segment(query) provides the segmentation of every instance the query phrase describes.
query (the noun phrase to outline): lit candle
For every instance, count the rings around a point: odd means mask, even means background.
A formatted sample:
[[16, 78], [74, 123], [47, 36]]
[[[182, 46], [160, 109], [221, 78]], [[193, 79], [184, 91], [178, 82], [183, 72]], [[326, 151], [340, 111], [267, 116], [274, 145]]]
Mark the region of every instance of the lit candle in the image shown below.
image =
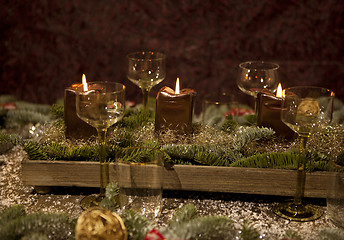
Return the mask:
[[281, 117], [281, 113], [282, 109], [281, 107], [283, 95], [283, 91], [280, 83], [277, 90], [276, 97], [272, 92], [264, 90], [257, 94], [257, 125], [271, 128], [275, 131], [277, 136], [283, 136], [289, 139], [294, 136], [294, 132], [282, 122]]
[[166, 86], [160, 89], [156, 99], [155, 129], [156, 132], [159, 132], [168, 130], [172, 130], [179, 134], [192, 133], [192, 120], [194, 104], [196, 93], [193, 89], [184, 89], [180, 90], [179, 78], [177, 78], [175, 91], [172, 89]]
[[87, 92], [87, 86], [86, 77], [83, 73], [82, 80], [82, 84], [73, 84], [72, 86], [65, 89], [64, 104], [64, 114], [65, 128], [65, 132], [66, 138], [77, 139], [89, 138], [89, 137], [98, 135], [95, 128], [86, 123], [77, 116], [76, 111], [76, 92], [82, 90]]

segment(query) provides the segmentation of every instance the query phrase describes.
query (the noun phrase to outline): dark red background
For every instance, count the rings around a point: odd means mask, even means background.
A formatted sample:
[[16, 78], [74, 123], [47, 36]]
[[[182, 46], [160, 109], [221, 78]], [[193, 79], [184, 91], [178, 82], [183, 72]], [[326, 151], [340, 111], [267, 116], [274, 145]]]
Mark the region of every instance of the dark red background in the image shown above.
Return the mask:
[[331, 88], [336, 92], [338, 98], [344, 100], [344, 61], [343, 55], [344, 33], [344, 0], [286, 1], [264, 0], [233, 0], [229, 1], [221, 0], [123, 0], [119, 1], [71, 0], [52, 1], [48, 0], [13, 0], [9, 1], [1, 0], [0, 16], [1, 20], [1, 43], [0, 47], [1, 79], [0, 94], [13, 94], [24, 100], [51, 104], [63, 96], [65, 87], [77, 82], [81, 82], [81, 74], [85, 72], [89, 81], [105, 80], [121, 82], [127, 86], [127, 99], [141, 101], [139, 88], [125, 78], [125, 55], [131, 51], [152, 50], [164, 51], [167, 55], [167, 79], [153, 89], [152, 96], [164, 85], [173, 86], [177, 75], [181, 80], [182, 88], [193, 88], [201, 95], [210, 92], [230, 91], [237, 92], [236, 81], [237, 66], [240, 62], [250, 60], [262, 60], [278, 62], [281, 67], [281, 80], [284, 87], [299, 85], [313, 85]]

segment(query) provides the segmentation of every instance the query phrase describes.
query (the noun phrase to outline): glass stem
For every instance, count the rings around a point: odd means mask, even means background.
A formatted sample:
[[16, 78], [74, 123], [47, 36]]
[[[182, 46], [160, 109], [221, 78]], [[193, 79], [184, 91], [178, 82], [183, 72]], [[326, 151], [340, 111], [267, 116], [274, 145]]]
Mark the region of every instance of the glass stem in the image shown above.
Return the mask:
[[109, 164], [106, 159], [107, 157], [105, 146], [106, 142], [106, 137], [107, 129], [97, 129], [98, 134], [99, 148], [100, 169], [100, 196], [105, 196], [105, 191], [106, 187], [109, 182]]
[[148, 103], [150, 88], [146, 89], [147, 88], [142, 88], [143, 98], [143, 107], [144, 111], [148, 111]]
[[297, 174], [297, 180], [296, 191], [294, 199], [294, 204], [297, 205], [301, 205], [302, 203], [302, 199], [304, 196], [305, 184], [306, 174], [305, 170], [306, 160], [306, 145], [308, 137], [300, 136], [299, 137], [299, 151], [300, 151], [298, 163]]
[[254, 97], [254, 106], [255, 114], [258, 115], [258, 101], [257, 103], [258, 99], [256, 94]]

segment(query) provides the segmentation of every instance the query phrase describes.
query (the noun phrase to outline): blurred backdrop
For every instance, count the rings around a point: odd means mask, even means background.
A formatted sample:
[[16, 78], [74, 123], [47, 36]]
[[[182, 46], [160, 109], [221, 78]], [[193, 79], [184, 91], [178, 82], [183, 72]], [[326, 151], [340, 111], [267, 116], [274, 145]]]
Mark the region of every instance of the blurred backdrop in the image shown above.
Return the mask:
[[331, 88], [335, 91], [338, 98], [344, 100], [344, 1], [338, 0], [275, 1], [271, 0], [144, 0], [62, 0], [58, 1], [42, 0], [1, 0], [0, 18], [1, 16], [0, 75], [1, 81], [0, 94], [12, 94], [23, 100], [40, 103], [53, 103], [64, 96], [64, 89], [74, 83], [80, 83], [82, 73], [86, 74], [88, 81], [106, 80], [124, 83], [127, 87], [127, 99], [141, 103], [141, 93], [137, 86], [125, 79], [126, 54], [133, 51], [150, 50], [162, 51], [167, 54], [167, 79], [152, 89], [151, 96], [155, 97], [162, 85], [174, 88], [176, 77], [180, 78], [182, 88], [194, 88], [200, 97], [206, 93], [226, 91], [241, 95], [236, 85], [237, 66], [240, 62], [251, 60], [261, 60], [272, 61], [280, 64], [281, 81], [284, 87], [303, 85], [313, 85]]

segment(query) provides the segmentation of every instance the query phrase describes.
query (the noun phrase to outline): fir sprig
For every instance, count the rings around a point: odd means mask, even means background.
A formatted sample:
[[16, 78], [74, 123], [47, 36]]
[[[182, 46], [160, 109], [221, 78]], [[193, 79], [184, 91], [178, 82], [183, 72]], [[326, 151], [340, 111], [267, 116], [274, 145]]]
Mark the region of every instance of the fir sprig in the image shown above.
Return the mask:
[[304, 239], [295, 231], [290, 229], [288, 230], [287, 230], [284, 236], [285, 239], [291, 239], [300, 240]]
[[319, 234], [320, 240], [344, 240], [344, 228], [334, 229], [327, 228], [329, 229], [324, 229], [319, 232]]
[[234, 140], [233, 141], [233, 149], [239, 151], [248, 143], [252, 141], [260, 140], [260, 139], [272, 137], [275, 133], [274, 129], [262, 127], [256, 127], [250, 126], [252, 127], [240, 127], [237, 132]]
[[10, 208], [3, 211], [1, 219], [2, 223], [6, 217], [6, 222], [0, 225], [0, 239], [20, 239], [26, 236], [26, 239], [33, 239], [31, 235], [47, 236], [48, 239], [66, 239], [70, 238], [74, 235], [74, 231], [72, 226], [67, 215], [65, 214], [43, 213], [33, 213], [28, 215], [24, 212], [22, 207], [18, 206], [13, 206], [14, 210]]
[[197, 217], [198, 215], [195, 205], [191, 204], [186, 204], [181, 208], [176, 211], [173, 216], [169, 224], [171, 226], [180, 225]]
[[24, 205], [14, 205], [11, 207], [6, 209], [1, 213], [0, 222], [0, 226], [2, 226], [8, 222], [18, 218], [21, 217], [26, 216], [26, 212], [23, 206]]
[[[232, 167], [246, 167], [255, 168], [290, 169], [297, 169], [300, 156], [298, 152], [294, 151], [287, 151], [285, 152], [270, 152], [258, 154], [244, 158], [229, 165]], [[307, 160], [306, 161], [306, 169], [309, 171], [320, 170], [324, 171], [328, 170], [329, 166], [328, 159], [323, 156], [319, 154], [310, 152], [306, 156]]]
[[238, 127], [239, 125], [234, 119], [232, 115], [228, 115], [227, 117], [226, 115], [225, 121], [221, 127], [221, 130], [229, 133], [233, 133]]
[[261, 239], [259, 231], [253, 227], [253, 223], [246, 220], [245, 219], [242, 225], [241, 224], [241, 229], [240, 229], [238, 238], [235, 239], [244, 240], [257, 240]]
[[217, 216], [206, 216], [202, 217], [194, 218], [189, 221], [174, 227], [168, 226], [168, 232], [164, 232], [164, 236], [168, 239], [188, 239], [193, 240], [200, 239], [204, 240], [221, 239], [234, 239], [235, 235], [234, 227], [232, 220], [224, 216], [220, 216], [216, 215]]
[[143, 126], [152, 120], [152, 113], [149, 111], [145, 111], [141, 109], [142, 110], [129, 111], [127, 112], [125, 117], [121, 120], [120, 125], [129, 129], [136, 129]]
[[143, 216], [139, 214], [133, 210], [125, 210], [121, 216], [126, 227], [128, 232], [128, 239], [131, 240], [140, 240], [144, 239], [145, 236], [153, 227], [149, 221]]
[[244, 146], [250, 142], [265, 138], [271, 137], [274, 133], [273, 129], [268, 128], [246, 127], [239, 130], [231, 144], [233, 145], [209, 144], [204, 145], [196, 144], [166, 144], [161, 147], [166, 153], [170, 155], [172, 159], [180, 159], [192, 162], [197, 162], [198, 164], [214, 166], [228, 166], [232, 163], [242, 158], [242, 154], [241, 151]]
[[45, 123], [51, 120], [52, 120], [51, 116], [46, 114], [29, 110], [25, 109], [16, 109], [18, 110], [14, 110], [8, 111], [6, 121], [6, 127], [9, 128], [19, 127], [25, 124], [26, 123]]
[[0, 132], [0, 144], [6, 143], [10, 143], [14, 145], [19, 145], [23, 143], [24, 141], [20, 136], [13, 134], [6, 134], [2, 132]]

